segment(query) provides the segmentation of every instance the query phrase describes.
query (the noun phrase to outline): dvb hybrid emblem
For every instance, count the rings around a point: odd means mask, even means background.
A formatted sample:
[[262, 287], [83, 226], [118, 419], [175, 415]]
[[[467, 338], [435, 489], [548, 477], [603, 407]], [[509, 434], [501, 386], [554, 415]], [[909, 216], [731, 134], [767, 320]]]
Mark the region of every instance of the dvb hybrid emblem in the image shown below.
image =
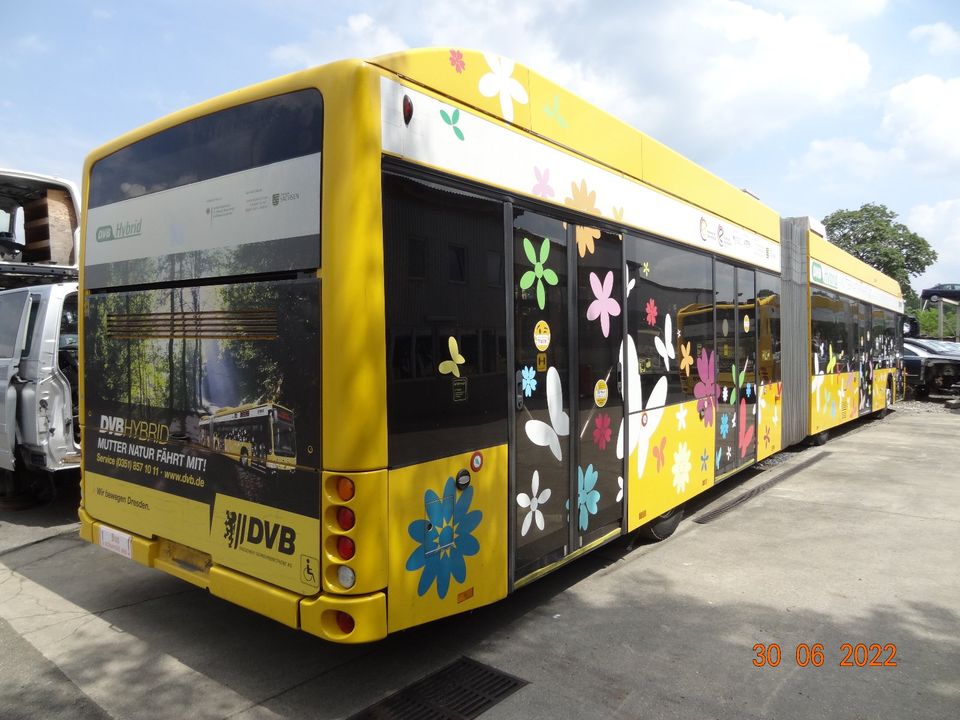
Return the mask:
[[225, 518], [225, 530], [224, 537], [228, 542], [228, 547], [235, 550], [243, 545], [262, 546], [270, 550], [275, 550], [286, 555], [292, 555], [295, 551], [296, 532], [293, 528], [243, 513], [227, 510]]

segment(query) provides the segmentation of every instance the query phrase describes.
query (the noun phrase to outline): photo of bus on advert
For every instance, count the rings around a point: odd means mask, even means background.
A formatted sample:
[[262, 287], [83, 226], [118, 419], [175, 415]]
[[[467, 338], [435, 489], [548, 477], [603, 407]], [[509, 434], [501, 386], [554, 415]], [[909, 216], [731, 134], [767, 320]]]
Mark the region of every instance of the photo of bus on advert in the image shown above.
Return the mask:
[[320, 510], [317, 472], [320, 466], [319, 396], [319, 283], [313, 279], [93, 293], [87, 302], [85, 324], [86, 360], [85, 377], [98, 379], [86, 385], [84, 465], [87, 472], [210, 506], [211, 517], [218, 495], [316, 519]]

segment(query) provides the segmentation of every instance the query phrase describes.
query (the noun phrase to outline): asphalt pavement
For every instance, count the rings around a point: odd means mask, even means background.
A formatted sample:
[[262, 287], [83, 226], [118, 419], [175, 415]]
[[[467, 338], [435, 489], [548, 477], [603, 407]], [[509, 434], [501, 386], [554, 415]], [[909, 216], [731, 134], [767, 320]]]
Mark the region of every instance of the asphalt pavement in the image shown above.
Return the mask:
[[[677, 533], [664, 543], [640, 545], [625, 537], [482, 610], [407, 631], [367, 646], [336, 646], [292, 630], [77, 539], [75, 517], [78, 490], [67, 481], [54, 503], [41, 509], [0, 512], [0, 718], [334, 718], [348, 716], [465, 656], [526, 680], [526, 685], [483, 714], [481, 718], [777, 718], [960, 718], [960, 414], [895, 412], [886, 419], [857, 421], [821, 447], [795, 448], [709, 491], [695, 501]], [[711, 519], [711, 512], [736, 502], [729, 510]]]

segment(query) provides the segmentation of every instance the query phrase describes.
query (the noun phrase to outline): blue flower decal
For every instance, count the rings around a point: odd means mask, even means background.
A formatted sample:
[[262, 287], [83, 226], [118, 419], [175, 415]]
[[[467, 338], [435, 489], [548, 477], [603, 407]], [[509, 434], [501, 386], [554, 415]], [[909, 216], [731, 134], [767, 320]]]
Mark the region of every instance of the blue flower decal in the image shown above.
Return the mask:
[[722, 452], [722, 448], [718, 448], [716, 453], [716, 457], [715, 464], [716, 469], [719, 469], [721, 462]]
[[706, 448], [704, 448], [703, 453], [700, 457], [701, 465], [701, 471], [707, 471], [707, 464], [709, 460], [709, 456], [708, 452]]
[[423, 569], [418, 586], [418, 595], [422, 597], [428, 592], [435, 581], [439, 598], [444, 599], [448, 592], [451, 578], [462, 584], [466, 578], [466, 567], [465, 558], [478, 554], [480, 547], [479, 541], [471, 534], [482, 521], [482, 511], [469, 509], [473, 494], [473, 486], [468, 487], [457, 496], [456, 484], [453, 477], [449, 477], [444, 487], [442, 499], [432, 489], [426, 491], [424, 498], [426, 519], [413, 520], [408, 527], [410, 537], [420, 544], [407, 560], [406, 569], [412, 571]]
[[727, 414], [723, 414], [721, 417], [720, 428], [720, 432], [721, 438], [726, 439], [729, 432], [729, 418]]
[[524, 366], [521, 371], [522, 381], [522, 388], [523, 392], [526, 397], [531, 397], [532, 393], [536, 390], [538, 384], [535, 377], [536, 373], [533, 367]]
[[745, 387], [745, 394], [748, 399], [752, 396], [753, 387], [753, 383], [747, 383]]
[[578, 491], [579, 525], [580, 531], [586, 531], [588, 527], [589, 516], [598, 512], [597, 504], [600, 498], [600, 493], [594, 489], [598, 478], [598, 473], [590, 463], [585, 471], [578, 465]]

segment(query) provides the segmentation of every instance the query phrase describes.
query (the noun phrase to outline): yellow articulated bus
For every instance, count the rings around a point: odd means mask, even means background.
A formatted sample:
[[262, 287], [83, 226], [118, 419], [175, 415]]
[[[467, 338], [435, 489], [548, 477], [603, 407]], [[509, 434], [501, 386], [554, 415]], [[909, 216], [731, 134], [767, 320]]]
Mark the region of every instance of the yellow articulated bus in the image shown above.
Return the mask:
[[[86, 159], [81, 273], [84, 453], [82, 537], [143, 564], [163, 570], [238, 604], [331, 641], [356, 643], [489, 604], [601, 544], [636, 530], [661, 539], [674, 531], [686, 500], [787, 445], [892, 403], [902, 301], [897, 286], [826, 243], [807, 220], [785, 220], [751, 197], [539, 75], [498, 55], [447, 49], [410, 51], [365, 61], [343, 61], [265, 82], [165, 117], [97, 149]], [[252, 473], [216, 424], [255, 406], [274, 413], [294, 466], [282, 474]], [[121, 332], [130, 316], [152, 318], [147, 338]]]
[[269, 471], [296, 471], [296, 446], [293, 413], [288, 409], [272, 403], [248, 405], [236, 408], [223, 408], [213, 414], [201, 417], [199, 422], [200, 440], [201, 444], [225, 455], [247, 467], [253, 467]]

